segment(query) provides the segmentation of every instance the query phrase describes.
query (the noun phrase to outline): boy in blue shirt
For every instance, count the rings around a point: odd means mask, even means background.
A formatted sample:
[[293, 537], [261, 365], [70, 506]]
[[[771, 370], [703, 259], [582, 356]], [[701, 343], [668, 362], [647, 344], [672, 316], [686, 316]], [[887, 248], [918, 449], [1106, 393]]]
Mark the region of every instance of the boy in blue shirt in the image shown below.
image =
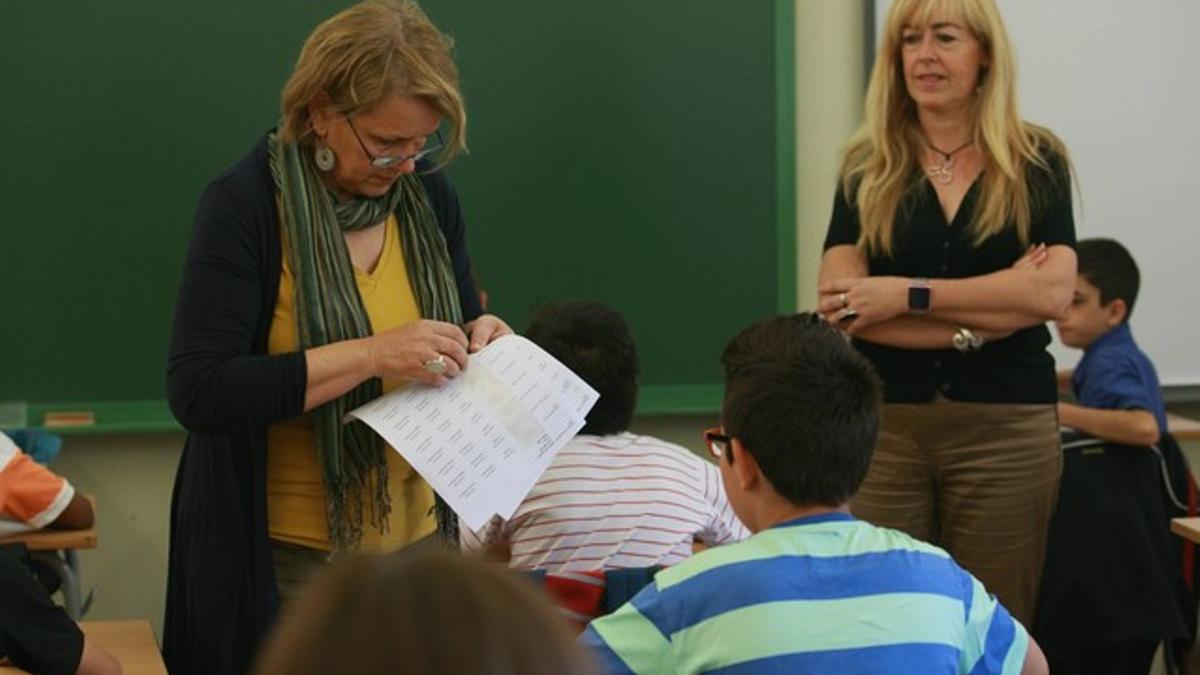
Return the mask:
[[866, 474], [877, 436], [881, 385], [869, 362], [835, 329], [811, 313], [767, 319], [742, 331], [724, 350], [725, 389], [721, 427], [704, 432], [734, 511], [754, 535], [748, 539], [709, 550], [656, 574], [654, 581], [615, 613], [594, 620], [580, 640], [597, 654], [603, 670], [614, 675], [777, 674], [926, 675], [930, 673], [1045, 675], [1047, 665], [1036, 643], [984, 587], [939, 548], [851, 517], [849, 503]]
[[1134, 341], [1128, 322], [1137, 296], [1140, 276], [1136, 264], [1122, 244], [1110, 239], [1088, 239], [1077, 242], [1078, 276], [1072, 304], [1057, 323], [1060, 339], [1065, 345], [1086, 351], [1069, 379], [1078, 404], [1059, 403], [1060, 424], [1105, 440], [1125, 445], [1143, 447], [1154, 445], [1166, 430], [1165, 409], [1156, 372], [1151, 362]]
[[1182, 590], [1178, 566], [1174, 564], [1157, 453], [1150, 450], [1166, 430], [1165, 409], [1155, 368], [1134, 340], [1128, 323], [1139, 289], [1139, 270], [1126, 248], [1112, 239], [1088, 239], [1077, 242], [1078, 275], [1072, 304], [1056, 324], [1063, 344], [1086, 352], [1073, 372], [1060, 373], [1060, 384], [1070, 384], [1078, 403], [1059, 403], [1059, 422], [1088, 438], [1065, 444], [1063, 472], [1057, 511], [1052, 519], [1045, 567], [1034, 632], [1049, 661], [1051, 673], [1147, 673], [1158, 644], [1168, 638], [1184, 638], [1188, 632], [1178, 605]]

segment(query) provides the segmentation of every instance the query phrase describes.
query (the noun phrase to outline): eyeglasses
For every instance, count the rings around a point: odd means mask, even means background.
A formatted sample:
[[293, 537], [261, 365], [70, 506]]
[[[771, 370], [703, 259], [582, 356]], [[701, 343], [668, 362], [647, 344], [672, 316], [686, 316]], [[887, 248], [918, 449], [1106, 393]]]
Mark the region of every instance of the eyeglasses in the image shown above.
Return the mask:
[[398, 164], [402, 164], [411, 160], [415, 162], [422, 159], [441, 148], [443, 144], [440, 130], [436, 131], [433, 144], [425, 147], [412, 154], [392, 156], [377, 156], [368, 149], [352, 122], [348, 113], [345, 118], [357, 141], [367, 157], [371, 165], [380, 168], [387, 168]]
[[727, 452], [732, 442], [732, 437], [721, 433], [721, 428], [712, 428], [704, 431], [702, 435], [706, 445], [714, 457], [720, 460], [727, 455], [732, 463], [732, 456]]

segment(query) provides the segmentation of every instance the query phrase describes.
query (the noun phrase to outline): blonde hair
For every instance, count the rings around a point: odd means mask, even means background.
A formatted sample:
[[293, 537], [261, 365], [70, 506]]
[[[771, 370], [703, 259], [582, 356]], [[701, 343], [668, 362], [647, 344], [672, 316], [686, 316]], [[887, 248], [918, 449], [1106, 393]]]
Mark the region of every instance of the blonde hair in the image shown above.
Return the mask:
[[255, 675], [294, 675], [419, 673], [423, 675], [594, 675], [593, 664], [572, 637], [566, 623], [534, 585], [507, 568], [443, 551], [358, 557], [336, 562], [292, 607], [288, 607], [260, 654]]
[[439, 159], [439, 167], [466, 149], [466, 113], [459, 85], [459, 75], [451, 55], [453, 40], [439, 31], [415, 2], [408, 0], [371, 0], [346, 9], [319, 25], [307, 39], [281, 97], [281, 139], [285, 142], [309, 144], [313, 130], [307, 106], [321, 93], [327, 94], [340, 112], [346, 114], [371, 106], [393, 94], [410, 95], [424, 100], [450, 122], [449, 133]]
[[973, 231], [976, 246], [1004, 230], [1011, 221], [1022, 244], [1029, 244], [1033, 206], [1040, 195], [1031, 195], [1025, 176], [1032, 165], [1054, 173], [1061, 168], [1050, 166], [1048, 158], [1057, 156], [1069, 173], [1070, 164], [1064, 145], [1050, 130], [1025, 122], [1019, 117], [1015, 85], [1015, 61], [1004, 25], [993, 0], [896, 0], [889, 12], [867, 91], [864, 120], [848, 144], [841, 172], [842, 190], [856, 204], [861, 225], [859, 245], [871, 253], [891, 254], [896, 216], [907, 194], [922, 184], [912, 180], [926, 142], [921, 133], [914, 104], [907, 91], [900, 52], [903, 27], [926, 25], [934, 14], [961, 19], [988, 55], [988, 67], [981, 69], [974, 109], [973, 141], [982, 153], [984, 166], [980, 181], [979, 205], [968, 228]]

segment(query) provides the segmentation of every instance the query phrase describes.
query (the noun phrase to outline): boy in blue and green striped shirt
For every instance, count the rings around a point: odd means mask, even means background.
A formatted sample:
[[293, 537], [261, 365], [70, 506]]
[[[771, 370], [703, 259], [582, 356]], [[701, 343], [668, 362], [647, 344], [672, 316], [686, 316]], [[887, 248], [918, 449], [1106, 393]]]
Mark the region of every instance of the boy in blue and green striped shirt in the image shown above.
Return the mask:
[[1046, 673], [1045, 657], [1023, 627], [971, 576], [942, 550], [896, 531], [855, 520], [849, 513], [849, 501], [865, 475], [877, 434], [880, 386], [871, 366], [833, 329], [811, 314], [772, 318], [746, 329], [730, 343], [722, 356], [726, 380], [722, 428], [706, 432], [707, 443], [716, 456], [730, 502], [740, 519], [756, 534], [748, 540], [709, 551], [658, 574], [653, 583], [616, 612], [591, 623], [581, 640], [593, 649], [609, 672], [638, 674], [743, 673]]

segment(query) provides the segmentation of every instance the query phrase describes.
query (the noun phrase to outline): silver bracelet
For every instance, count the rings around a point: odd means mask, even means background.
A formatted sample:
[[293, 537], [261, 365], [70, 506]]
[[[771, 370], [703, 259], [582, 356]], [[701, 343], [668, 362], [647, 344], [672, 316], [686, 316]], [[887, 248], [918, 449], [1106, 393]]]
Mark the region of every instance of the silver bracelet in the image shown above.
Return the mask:
[[953, 337], [952, 342], [953, 348], [960, 352], [966, 353], [979, 352], [985, 341], [968, 328], [960, 327]]

